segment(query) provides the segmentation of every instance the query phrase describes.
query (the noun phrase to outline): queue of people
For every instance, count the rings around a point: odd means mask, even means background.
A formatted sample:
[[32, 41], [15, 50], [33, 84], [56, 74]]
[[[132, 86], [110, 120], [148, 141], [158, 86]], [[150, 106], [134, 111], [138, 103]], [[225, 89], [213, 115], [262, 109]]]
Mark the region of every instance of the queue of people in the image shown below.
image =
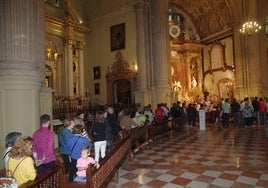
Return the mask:
[[243, 127], [246, 130], [255, 126], [256, 125], [266, 125], [267, 118], [266, 116], [268, 108], [268, 101], [265, 102], [265, 99], [256, 97], [248, 98], [250, 97], [245, 97], [242, 101], [238, 102], [235, 98], [231, 99], [222, 99], [222, 104], [219, 105], [219, 115], [218, 119], [221, 120], [222, 124], [224, 128], [228, 128], [229, 127], [229, 123], [232, 122], [233, 126]]
[[[158, 104], [156, 109], [153, 111], [150, 104], [142, 108], [137, 106], [134, 110], [123, 108], [116, 114], [114, 109], [111, 105], [106, 110], [96, 112], [93, 125], [91, 131], [87, 132], [83, 119], [85, 114], [80, 110], [76, 117], [64, 119], [65, 128], [58, 134], [58, 138], [60, 151], [64, 164], [66, 173], [70, 182], [86, 182], [86, 170], [89, 164], [93, 164], [98, 169], [99, 163], [113, 148], [115, 139], [122, 130], [128, 131], [135, 127], [142, 126], [146, 122], [150, 124], [154, 121], [155, 123], [159, 123], [170, 118], [173, 118], [173, 125], [176, 125], [178, 122], [183, 125], [196, 127], [196, 122], [198, 118], [198, 105], [193, 103], [186, 104], [186, 102], [180, 103], [179, 101], [171, 106], [170, 110], [166, 104]], [[54, 152], [54, 138], [53, 133], [49, 129], [51, 121], [49, 115], [45, 114], [40, 117], [40, 128], [34, 133], [32, 138], [23, 136], [18, 132], [12, 132], [7, 135], [5, 139], [7, 148], [3, 158], [7, 170], [10, 171], [17, 181], [18, 185], [25, 183], [30, 180], [34, 180], [37, 176], [45, 173], [47, 169], [55, 165], [56, 159]], [[264, 99], [255, 97], [253, 100], [246, 98], [239, 104], [234, 98], [230, 104], [228, 99], [224, 100], [220, 106], [221, 112], [219, 116], [222, 120], [223, 125], [228, 129], [230, 117], [233, 117], [234, 123], [239, 126], [243, 125], [247, 130], [253, 123], [265, 124], [266, 120], [266, 112], [268, 108], [268, 102], [265, 102]], [[91, 151], [94, 151], [94, 157], [90, 157]], [[205, 109], [207, 108], [205, 102]]]

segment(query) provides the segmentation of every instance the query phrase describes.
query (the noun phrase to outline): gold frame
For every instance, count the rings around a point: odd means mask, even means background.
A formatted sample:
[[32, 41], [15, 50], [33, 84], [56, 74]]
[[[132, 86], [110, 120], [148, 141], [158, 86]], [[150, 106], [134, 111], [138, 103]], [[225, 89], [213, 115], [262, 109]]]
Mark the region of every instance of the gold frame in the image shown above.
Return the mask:
[[101, 70], [100, 66], [96, 66], [98, 67], [93, 67], [93, 78], [94, 80], [99, 79], [101, 79]]

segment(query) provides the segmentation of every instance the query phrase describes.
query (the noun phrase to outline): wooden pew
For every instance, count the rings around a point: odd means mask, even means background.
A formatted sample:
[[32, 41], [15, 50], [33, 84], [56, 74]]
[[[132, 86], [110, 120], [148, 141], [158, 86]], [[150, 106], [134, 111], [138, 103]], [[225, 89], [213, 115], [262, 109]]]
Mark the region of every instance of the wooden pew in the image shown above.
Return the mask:
[[[49, 187], [57, 188], [61, 188], [65, 180], [64, 179], [64, 167], [62, 163], [58, 162], [56, 162], [56, 164], [54, 166], [47, 170], [47, 172], [39, 176], [38, 175], [34, 181], [29, 181], [26, 183], [20, 186], [20, 188], [51, 188]], [[5, 169], [1, 169], [0, 172], [0, 177], [5, 177]]]
[[0, 177], [5, 177], [6, 173], [6, 170], [4, 169], [0, 169]]
[[77, 187], [82, 188], [86, 187], [88, 188], [105, 187], [110, 183], [113, 178], [118, 179], [118, 173], [117, 175], [118, 170], [128, 155], [129, 155], [131, 146], [131, 140], [130, 135], [127, 135], [126, 137], [121, 140], [105, 158], [100, 161], [100, 168], [98, 169], [94, 168], [90, 165], [87, 170], [87, 182], [85, 183], [74, 183], [66, 182], [65, 186], [63, 187], [70, 188], [75, 188]]
[[129, 160], [132, 160], [134, 158], [134, 154], [141, 150], [145, 148], [145, 147], [148, 143], [148, 131], [146, 123], [145, 124], [145, 125], [140, 127], [136, 127], [130, 130], [129, 131], [131, 143], [131, 151], [129, 156]]
[[153, 122], [148, 126], [147, 127], [148, 130], [147, 130], [149, 138], [150, 139], [153, 141], [154, 141], [155, 137], [166, 134], [168, 134], [169, 138], [172, 139], [172, 133], [173, 129], [172, 124], [173, 119], [169, 119], [169, 120], [164, 121], [160, 123]]
[[[55, 166], [51, 167], [46, 173], [42, 175], [37, 177], [34, 181], [30, 181], [21, 186], [21, 188], [33, 188], [37, 187], [44, 188], [51, 187], [56, 188], [60, 187], [73, 188], [80, 187], [78, 188], [89, 187], [106, 187], [110, 183], [113, 178], [117, 181], [118, 180], [118, 176], [117, 172], [120, 167], [131, 151], [131, 144], [141, 139], [146, 138], [147, 132], [147, 126], [142, 127], [138, 127], [132, 130], [131, 129], [131, 133], [125, 135], [124, 138], [119, 141], [114, 148], [104, 159], [100, 161], [100, 168], [98, 169], [94, 168], [93, 169], [91, 165], [87, 170], [87, 183], [69, 183], [65, 172], [63, 163], [58, 158]], [[0, 172], [4, 177], [5, 171], [3, 168]]]
[[130, 135], [131, 143], [134, 144], [135, 144], [136, 141], [140, 141], [141, 139], [145, 138], [145, 141], [147, 141], [148, 137], [148, 132], [147, 125], [145, 125], [143, 126], [134, 128], [130, 130]]
[[63, 164], [58, 163], [55, 165], [46, 171], [47, 172], [37, 177], [34, 181], [30, 181], [19, 187], [22, 188], [47, 188], [51, 187], [56, 188], [61, 188], [65, 180], [63, 179], [64, 177], [64, 169]]

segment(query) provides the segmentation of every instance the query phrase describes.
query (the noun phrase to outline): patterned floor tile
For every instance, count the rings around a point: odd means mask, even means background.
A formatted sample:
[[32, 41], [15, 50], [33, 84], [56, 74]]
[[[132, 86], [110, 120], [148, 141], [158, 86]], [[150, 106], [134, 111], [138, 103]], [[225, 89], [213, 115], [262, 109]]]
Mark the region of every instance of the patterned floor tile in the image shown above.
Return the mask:
[[196, 188], [222, 188], [226, 187], [231, 188], [268, 188], [268, 141], [264, 136], [265, 126], [258, 127], [246, 133], [242, 128], [232, 127], [218, 131], [217, 127], [211, 125], [207, 125], [206, 131], [196, 131], [188, 135], [183, 128], [173, 131], [173, 139], [170, 140], [166, 135], [157, 137], [154, 143], [150, 144], [148, 148], [137, 153], [132, 161], [125, 161], [119, 170], [119, 180], [117, 184], [113, 182], [109, 184], [109, 188], [117, 187], [138, 188], [156, 188], [160, 187], [169, 188], [179, 188], [183, 187]]

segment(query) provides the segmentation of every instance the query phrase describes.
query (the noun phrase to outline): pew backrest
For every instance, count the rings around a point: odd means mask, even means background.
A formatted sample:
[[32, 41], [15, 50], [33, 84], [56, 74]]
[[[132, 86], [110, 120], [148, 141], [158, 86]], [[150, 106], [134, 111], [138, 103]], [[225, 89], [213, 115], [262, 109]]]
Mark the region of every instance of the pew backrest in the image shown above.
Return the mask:
[[61, 188], [64, 183], [65, 179], [64, 178], [64, 169], [63, 164], [57, 163], [57, 164], [50, 168], [43, 174], [37, 177], [34, 181], [30, 181], [20, 186], [20, 188], [51, 188], [49, 187], [57, 188]]
[[100, 162], [100, 167], [99, 169], [93, 168], [90, 166], [87, 170], [87, 183], [88, 187], [96, 188], [97, 187], [106, 187], [110, 182], [128, 155], [129, 155], [131, 147], [131, 140], [129, 135], [128, 135], [120, 141], [110, 153], [101, 161]]

